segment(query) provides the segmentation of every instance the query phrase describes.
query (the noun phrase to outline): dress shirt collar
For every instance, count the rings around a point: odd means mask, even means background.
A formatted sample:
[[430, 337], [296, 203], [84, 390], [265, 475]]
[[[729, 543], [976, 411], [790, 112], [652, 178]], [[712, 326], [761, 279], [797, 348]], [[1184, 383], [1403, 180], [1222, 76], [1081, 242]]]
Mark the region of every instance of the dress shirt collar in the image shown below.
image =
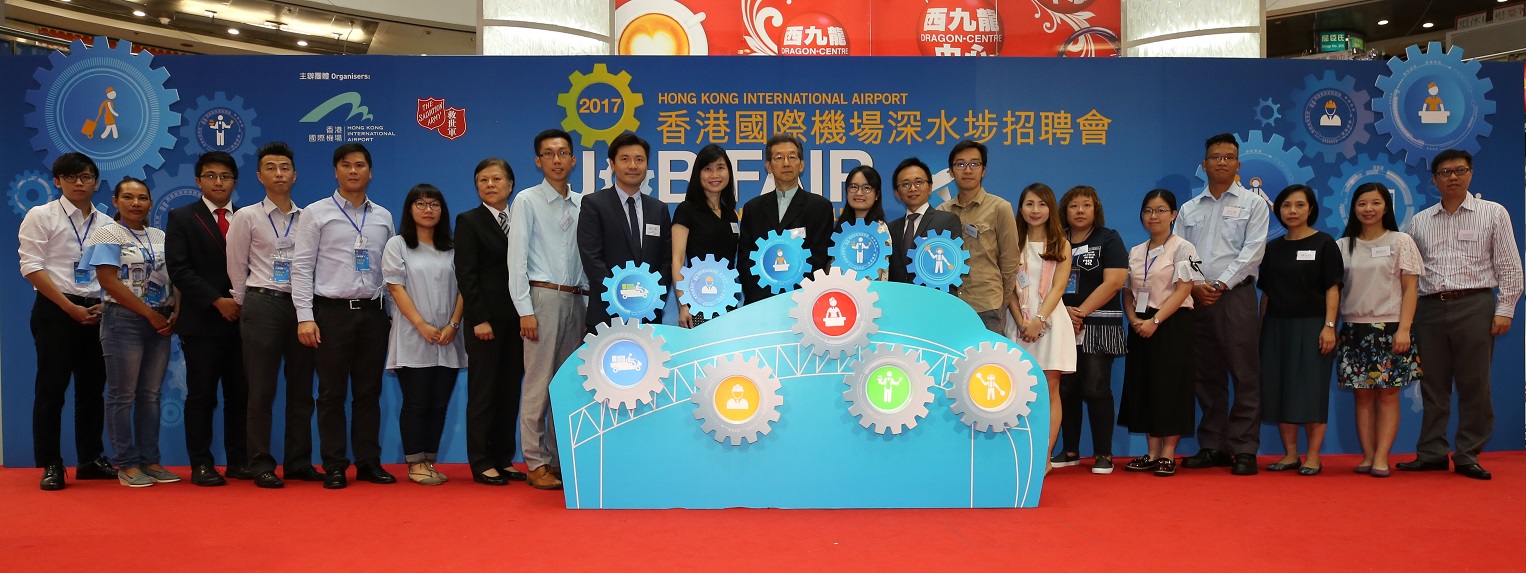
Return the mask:
[[796, 185], [795, 187], [787, 190], [781, 189], [776, 189], [775, 191], [778, 195], [776, 199], [780, 202], [779, 203], [781, 213], [786, 209], [792, 201], [796, 192], [800, 191], [800, 186]]
[[1239, 181], [1234, 181], [1226, 191], [1224, 195], [1216, 199], [1206, 185], [1198, 197], [1204, 197], [1209, 200], [1220, 201], [1224, 200], [1224, 196], [1231, 196], [1237, 198], [1243, 197], [1249, 194], [1249, 190], [1242, 186]]
[[924, 202], [922, 205], [915, 209], [910, 210], [906, 213], [909, 215], [912, 214], [916, 214], [920, 217], [921, 216], [925, 216], [930, 209], [930, 202]]
[[621, 202], [624, 203], [625, 198], [639, 198], [641, 194], [639, 188], [637, 190], [628, 192], [623, 187], [617, 184], [614, 187], [621, 196]]
[[[534, 188], [537, 192], [543, 195], [544, 203], [551, 204], [559, 200], [563, 200], [564, 198], [548, 181], [543, 179], [542, 183]], [[572, 190], [569, 182], [567, 185], [567, 193], [565, 200], [571, 201], [576, 205], [580, 205], [580, 195]]]
[[981, 185], [975, 192], [967, 203], [960, 203], [959, 198], [960, 196], [957, 191], [951, 201], [957, 206], [961, 208], [967, 208], [980, 205], [983, 201], [987, 194]]
[[224, 209], [230, 214], [233, 210], [231, 199], [227, 205], [223, 207], [218, 207], [203, 195], [201, 199], [202, 203], [207, 207], [209, 213], [213, 213], [215, 217], [216, 210], [220, 208]]
[[[347, 199], [336, 189], [331, 196], [334, 201], [343, 209], [347, 209], [353, 207], [352, 203]], [[373, 203], [369, 198], [368, 194], [365, 200], [361, 205], [359, 209], [369, 210]]]
[[489, 211], [491, 216], [494, 219], [495, 223], [500, 215], [507, 215], [509, 211], [507, 204], [504, 210], [500, 210], [491, 206], [484, 202], [481, 204]]
[[[268, 197], [261, 200], [261, 211], [269, 215], [284, 215], [280, 210], [279, 205]], [[291, 203], [291, 210], [287, 213], [298, 213], [303, 209], [294, 202]]]
[[65, 197], [60, 197], [57, 201], [60, 205], [66, 217], [72, 220], [77, 214], [81, 220], [87, 219], [90, 215], [83, 213], [82, 210], [69, 201]]

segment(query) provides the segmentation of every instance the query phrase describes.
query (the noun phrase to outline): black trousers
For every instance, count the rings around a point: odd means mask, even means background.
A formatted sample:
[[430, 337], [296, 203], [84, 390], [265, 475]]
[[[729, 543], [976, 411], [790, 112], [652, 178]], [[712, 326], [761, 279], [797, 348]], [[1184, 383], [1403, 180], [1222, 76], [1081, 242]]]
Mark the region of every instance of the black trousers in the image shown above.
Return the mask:
[[1110, 354], [1078, 352], [1076, 373], [1061, 375], [1060, 385], [1063, 413], [1062, 426], [1063, 450], [1067, 452], [1079, 452], [1083, 404], [1089, 414], [1094, 456], [1112, 455], [1111, 447], [1114, 424], [1114, 398], [1111, 388], [1111, 372], [1115, 356]]
[[399, 414], [399, 427], [404, 454], [409, 463], [434, 460], [438, 451], [445, 424], [450, 399], [455, 388], [459, 369], [437, 366], [421, 368], [398, 368], [394, 371], [398, 378], [403, 399]]
[[62, 412], [71, 378], [75, 382], [74, 413], [73, 417], [75, 448], [78, 464], [88, 463], [101, 457], [103, 453], [105, 368], [99, 337], [99, 326], [79, 324], [51, 301], [39, 294], [36, 298], [30, 319], [30, 327], [36, 350], [37, 369], [35, 378], [32, 434], [36, 467], [64, 463], [61, 448]]
[[223, 442], [228, 466], [240, 466], [248, 460], [246, 445], [247, 402], [248, 390], [243, 365], [241, 341], [238, 334], [218, 336], [180, 336], [186, 366], [185, 437], [188, 456], [191, 466], [216, 465], [211, 448], [214, 431], [214, 420], [220, 385], [223, 399]]
[[492, 468], [509, 468], [520, 443], [516, 436], [521, 385], [524, 375], [523, 340], [519, 335], [519, 324], [506, 321], [489, 321], [495, 333], [492, 341], [479, 340], [472, 332], [473, 325], [463, 325], [466, 350], [469, 362], [467, 381], [466, 441], [469, 465], [474, 473], [480, 473]]
[[285, 430], [283, 456], [286, 473], [312, 467], [312, 422], [315, 406], [313, 377], [314, 350], [300, 343], [296, 334], [296, 315], [291, 299], [249, 291], [245, 298], [240, 323], [245, 373], [249, 389], [246, 444], [249, 467], [255, 473], [275, 470], [275, 460], [271, 448], [273, 408], [278, 386], [278, 374], [284, 374], [286, 386], [284, 422]]
[[[341, 306], [334, 306], [315, 300], [314, 315], [322, 339], [315, 353], [315, 368], [318, 378], [317, 418], [323, 467], [326, 472], [347, 469], [351, 463], [347, 453], [346, 432], [347, 426], [356, 464], [380, 464], [380, 425], [379, 400], [386, 357], [390, 322], [384, 311], [378, 308], [354, 310]], [[345, 408], [347, 395], [353, 420], [347, 419]]]

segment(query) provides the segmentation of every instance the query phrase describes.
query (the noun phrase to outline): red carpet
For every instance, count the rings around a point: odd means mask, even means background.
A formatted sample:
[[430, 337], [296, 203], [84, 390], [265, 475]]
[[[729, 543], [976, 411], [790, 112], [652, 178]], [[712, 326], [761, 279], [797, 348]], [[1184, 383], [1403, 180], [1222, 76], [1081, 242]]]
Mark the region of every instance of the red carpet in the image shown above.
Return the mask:
[[[1090, 475], [1088, 462], [1052, 473], [1038, 510], [874, 510], [568, 511], [559, 492], [536, 491], [520, 483], [496, 489], [472, 483], [465, 465], [441, 467], [454, 480], [442, 486], [352, 484], [344, 491], [325, 491], [316, 483], [289, 483], [284, 490], [260, 490], [245, 481], [218, 488], [198, 488], [182, 482], [132, 491], [113, 482], [71, 482], [61, 493], [38, 490], [39, 469], [0, 469], [0, 566], [17, 571], [108, 569], [245, 571], [322, 570], [435, 571], [568, 571], [671, 570], [682, 567], [742, 571], [870, 571], [957, 570], [1156, 571], [1235, 570], [1526, 571], [1522, 532], [1526, 529], [1526, 452], [1487, 453], [1482, 461], [1496, 479], [1482, 483], [1447, 472], [1398, 473], [1385, 481], [1351, 473], [1354, 456], [1328, 456], [1324, 474], [1310, 478], [1287, 473], [1235, 478], [1225, 470], [1184, 470], [1169, 480], [1143, 474]], [[809, 487], [810, 471], [802, 467], [799, 482], [780, 487]]]

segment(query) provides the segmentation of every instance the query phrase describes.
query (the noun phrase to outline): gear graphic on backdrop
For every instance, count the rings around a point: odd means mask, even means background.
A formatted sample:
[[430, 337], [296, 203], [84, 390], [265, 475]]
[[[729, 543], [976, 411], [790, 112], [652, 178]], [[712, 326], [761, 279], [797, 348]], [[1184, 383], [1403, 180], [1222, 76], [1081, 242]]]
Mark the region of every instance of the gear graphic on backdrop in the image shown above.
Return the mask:
[[[1275, 103], [1269, 98], [1259, 99], [1258, 103], [1253, 109], [1254, 117], [1259, 122], [1262, 127], [1272, 127], [1280, 117], [1280, 105]], [[1266, 110], [1270, 110], [1269, 115]]]
[[960, 416], [961, 421], [977, 431], [999, 433], [1015, 427], [1020, 419], [1031, 413], [1030, 405], [1039, 398], [1034, 388], [1040, 380], [1030, 372], [1034, 365], [1015, 348], [1003, 343], [982, 342], [978, 348], [967, 350], [965, 357], [956, 360], [948, 376], [949, 387], [946, 392], [952, 402], [951, 410]]
[[256, 123], [258, 115], [255, 111], [244, 107], [244, 100], [240, 95], [229, 99], [224, 92], [218, 91], [210, 98], [204, 96], [198, 97], [193, 107], [182, 115], [187, 120], [179, 128], [179, 138], [186, 142], [182, 148], [187, 155], [197, 156], [208, 151], [223, 151], [232, 155], [239, 164], [251, 165], [258, 148], [256, 142], [260, 141], [261, 129]]
[[793, 237], [786, 232], [770, 231], [767, 235], [757, 241], [756, 248], [750, 255], [753, 267], [753, 274], [758, 281], [760, 287], [769, 289], [772, 293], [777, 294], [793, 290], [804, 277], [808, 267], [808, 257], [803, 245], [803, 237]]
[[739, 271], [728, 267], [728, 261], [724, 259], [716, 260], [713, 254], [707, 254], [703, 259], [696, 257], [690, 259], [688, 265], [682, 269], [683, 283], [679, 299], [680, 304], [689, 306], [692, 315], [707, 318], [714, 318], [728, 311], [729, 307], [734, 307], [740, 304], [740, 296]]
[[779, 392], [781, 385], [770, 368], [762, 364], [757, 356], [743, 360], [742, 354], [734, 354], [717, 360], [715, 364], [703, 368], [701, 374], [695, 381], [695, 389], [690, 399], [696, 406], [695, 419], [703, 422], [701, 432], [712, 435], [716, 441], [736, 446], [744, 442], [753, 443], [771, 431], [772, 424], [780, 419], [779, 409], [784, 401]]
[[[1240, 166], [1238, 177], [1240, 184], [1252, 192], [1261, 195], [1270, 206], [1272, 197], [1291, 184], [1306, 184], [1316, 176], [1312, 167], [1301, 164], [1305, 156], [1299, 150], [1288, 145], [1282, 135], [1270, 134], [1263, 138], [1263, 131], [1250, 129], [1245, 136], [1235, 135], [1239, 148]], [[1287, 230], [1273, 221], [1268, 227], [1268, 240], [1285, 235]], [[1206, 186], [1207, 177], [1200, 164], [1194, 175]], [[1277, 216], [1273, 212], [1272, 221]]]
[[800, 289], [791, 296], [794, 304], [789, 313], [794, 320], [792, 331], [802, 336], [801, 345], [808, 348], [814, 354], [835, 358], [850, 351], [855, 352], [868, 345], [867, 335], [877, 333], [879, 329], [877, 322], [883, 312], [875, 306], [880, 296], [869, 290], [870, 280], [858, 277], [851, 271], [830, 267], [815, 272], [801, 283]]
[[[597, 173], [598, 180], [600, 181], [600, 189], [614, 188], [615, 182], [611, 168], [606, 160], [606, 166]], [[639, 189], [640, 194], [651, 196], [653, 190], [651, 183], [657, 180], [656, 171], [648, 169], [646, 175]]]
[[927, 418], [928, 406], [934, 398], [931, 389], [935, 380], [927, 373], [928, 367], [920, 362], [914, 351], [898, 344], [864, 352], [845, 379], [849, 389], [842, 395], [849, 405], [849, 414], [857, 417], [860, 425], [882, 435], [886, 433], [899, 434], [916, 426], [918, 418]]
[[92, 47], [77, 39], [71, 43], [69, 53], [55, 52], [49, 55], [49, 66], [38, 68], [33, 75], [39, 89], [26, 91], [25, 99], [34, 108], [24, 118], [25, 125], [38, 133], [31, 141], [33, 149], [45, 151], [44, 165], [49, 165], [63, 153], [78, 151], [91, 156], [98, 165], [102, 179], [109, 184], [125, 176], [144, 177], [146, 170], [160, 167], [164, 161], [162, 151], [175, 147], [177, 138], [169, 131], [181, 123], [181, 115], [171, 110], [171, 105], [179, 100], [178, 91], [164, 87], [171, 74], [163, 67], [152, 68], [153, 55], [147, 52], [133, 53], [130, 41], [117, 41], [115, 47], [108, 47], [108, 38], [97, 36]]
[[8, 192], [9, 200], [13, 213], [23, 215], [32, 208], [46, 204], [59, 196], [59, 192], [53, 188], [49, 175], [39, 171], [27, 171], [20, 174], [11, 182]]
[[914, 283], [939, 289], [947, 293], [952, 286], [962, 285], [962, 276], [969, 272], [968, 265], [969, 254], [964, 247], [963, 237], [953, 237], [949, 231], [935, 231], [925, 236], [916, 238], [914, 251], [906, 269], [914, 276]]
[[1377, 134], [1390, 136], [1386, 149], [1393, 153], [1403, 152], [1407, 164], [1422, 164], [1440, 151], [1456, 148], [1476, 153], [1480, 150], [1479, 138], [1489, 136], [1493, 128], [1485, 118], [1495, 112], [1496, 104], [1485, 96], [1493, 88], [1491, 79], [1478, 77], [1482, 66], [1477, 60], [1463, 61], [1461, 47], [1444, 52], [1441, 42], [1430, 42], [1423, 52], [1417, 44], [1409, 46], [1403, 59], [1394, 56], [1387, 62], [1391, 74], [1377, 77], [1376, 85], [1382, 94], [1372, 101], [1372, 109], [1382, 116], [1375, 124]]
[[[149, 225], [164, 230], [169, 210], [201, 199], [202, 194], [194, 179], [194, 165], [179, 165], [157, 170], [146, 181], [154, 196], [154, 204], [149, 216]], [[230, 195], [230, 204], [237, 204], [239, 196], [236, 190]]]
[[852, 272], [863, 277], [878, 277], [880, 272], [888, 270], [890, 237], [880, 223], [860, 220], [842, 225], [840, 230], [833, 234], [831, 252], [833, 259], [831, 266]]
[[1358, 145], [1367, 143], [1370, 136], [1367, 129], [1375, 120], [1370, 104], [1371, 97], [1366, 91], [1357, 89], [1353, 76], [1337, 76], [1333, 70], [1325, 70], [1321, 76], [1306, 75], [1303, 86], [1290, 94], [1295, 106], [1301, 106], [1299, 118], [1290, 135], [1295, 143], [1301, 143], [1305, 156], [1322, 155], [1325, 161], [1331, 163], [1356, 156]]
[[617, 319], [609, 323], [597, 325], [596, 332], [584, 336], [585, 345], [577, 351], [577, 357], [584, 363], [578, 367], [578, 374], [586, 379], [583, 387], [594, 394], [594, 401], [612, 410], [623, 408], [633, 410], [641, 403], [653, 404], [656, 393], [664, 390], [663, 379], [669, 375], [670, 369], [667, 365], [671, 354], [663, 350], [664, 339], [656, 335], [653, 327]]
[[[594, 64], [590, 75], [574, 70], [569, 76], [570, 90], [557, 96], [557, 104], [566, 110], [566, 116], [561, 125], [562, 129], [580, 136], [580, 147], [591, 147], [597, 142], [609, 143], [621, 133], [627, 131], [636, 132], [641, 122], [636, 118], [636, 109], [645, 103], [642, 94], [632, 92], [629, 85], [631, 77], [625, 70], [615, 75], [609, 72], [605, 63]], [[599, 129], [591, 126], [582, 118], [579, 102], [584, 91], [593, 86], [600, 84], [606, 85], [618, 92], [621, 101], [620, 118], [607, 128]]]
[[644, 319], [650, 321], [655, 319], [657, 310], [663, 308], [667, 289], [661, 283], [661, 276], [650, 269], [648, 263], [627, 262], [610, 270], [612, 274], [603, 280], [602, 284], [604, 288], [600, 298], [608, 305], [608, 310], [611, 315], [630, 320]]
[[1328, 181], [1318, 199], [1321, 209], [1318, 225], [1321, 229], [1337, 237], [1343, 233], [1349, 212], [1352, 193], [1361, 185], [1370, 182], [1382, 183], [1392, 194], [1396, 219], [1403, 222], [1432, 202], [1422, 189], [1423, 177], [1415, 174], [1414, 169], [1390, 155], [1373, 153], [1366, 156], [1359, 156], [1352, 161], [1341, 165], [1340, 173]]

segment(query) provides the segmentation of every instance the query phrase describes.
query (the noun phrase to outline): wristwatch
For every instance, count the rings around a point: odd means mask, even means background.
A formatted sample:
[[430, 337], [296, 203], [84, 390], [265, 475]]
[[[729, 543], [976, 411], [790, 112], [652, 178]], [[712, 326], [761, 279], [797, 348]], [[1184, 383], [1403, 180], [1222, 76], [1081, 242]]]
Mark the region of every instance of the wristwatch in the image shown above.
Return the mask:
[[1150, 320], [1152, 320], [1153, 324], [1158, 325], [1160, 324], [1160, 320], [1158, 317], [1154, 317]]
[[1325, 321], [1324, 326], [1329, 328], [1333, 328], [1336, 326], [1335, 322], [1331, 321]]
[[449, 322], [448, 325], [449, 326], [458, 330], [459, 330], [461, 325], [460, 322]]

